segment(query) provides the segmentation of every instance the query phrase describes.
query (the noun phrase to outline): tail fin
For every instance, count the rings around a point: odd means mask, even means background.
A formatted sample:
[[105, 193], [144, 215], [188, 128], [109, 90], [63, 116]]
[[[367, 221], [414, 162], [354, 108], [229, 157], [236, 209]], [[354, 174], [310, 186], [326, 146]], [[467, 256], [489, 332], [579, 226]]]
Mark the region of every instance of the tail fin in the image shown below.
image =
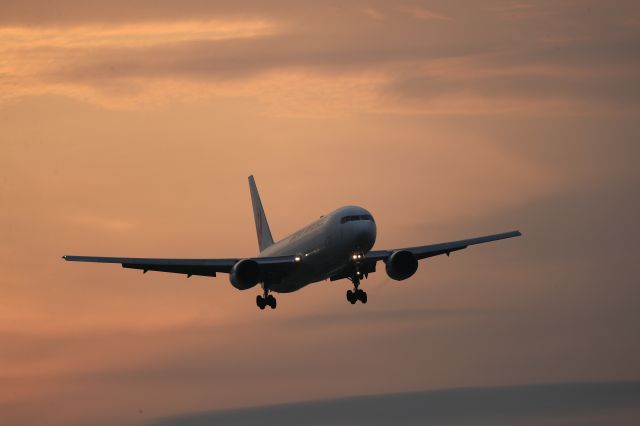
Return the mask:
[[268, 247], [273, 244], [273, 240], [272, 236], [264, 211], [253, 175], [248, 177], [249, 183], [252, 203], [255, 222], [260, 252], [261, 252]]

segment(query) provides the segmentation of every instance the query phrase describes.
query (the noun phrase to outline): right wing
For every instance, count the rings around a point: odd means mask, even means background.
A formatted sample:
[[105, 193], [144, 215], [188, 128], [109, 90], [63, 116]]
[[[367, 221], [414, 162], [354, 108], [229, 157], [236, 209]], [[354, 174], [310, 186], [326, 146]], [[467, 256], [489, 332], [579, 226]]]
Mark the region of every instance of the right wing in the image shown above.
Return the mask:
[[[143, 272], [152, 271], [167, 272], [185, 274], [189, 277], [194, 275], [215, 277], [217, 273], [229, 273], [234, 265], [242, 259], [237, 258], [217, 259], [178, 259], [156, 258], [132, 258], [110, 257], [75, 256], [63, 256], [63, 260], [70, 261], [121, 264], [123, 268], [143, 270]], [[295, 256], [277, 256], [275, 257], [260, 257], [251, 259], [270, 272], [277, 272], [295, 264]]]

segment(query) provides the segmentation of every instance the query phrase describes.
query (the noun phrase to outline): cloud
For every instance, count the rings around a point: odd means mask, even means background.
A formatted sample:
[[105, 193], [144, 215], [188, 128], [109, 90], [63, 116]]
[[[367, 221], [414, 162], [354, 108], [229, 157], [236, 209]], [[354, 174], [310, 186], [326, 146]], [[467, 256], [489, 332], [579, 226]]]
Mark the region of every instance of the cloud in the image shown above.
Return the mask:
[[403, 11], [408, 13], [415, 18], [419, 20], [427, 20], [425, 21], [434, 20], [449, 20], [450, 18], [421, 6], [415, 5], [402, 5], [398, 8]]
[[[363, 5], [359, 3], [328, 3], [311, 8], [281, 2], [267, 8], [259, 4], [242, 8], [216, 3], [203, 5], [195, 1], [180, 7], [168, 1], [148, 15], [122, 19], [117, 9], [93, 4], [79, 5], [63, 24], [43, 24], [19, 5], [7, 6], [8, 23], [1, 30], [0, 52], [6, 59], [0, 69], [4, 100], [35, 94], [58, 93], [113, 107], [154, 105], [185, 99], [250, 97], [259, 100], [269, 112], [295, 115], [297, 109], [326, 114], [327, 97], [339, 101], [335, 112], [376, 112], [406, 114], [493, 114], [501, 112], [560, 114], [618, 113], [636, 111], [638, 63], [635, 53], [639, 40], [633, 26], [623, 24], [633, 5], [629, 4], [617, 11], [606, 10], [597, 17], [589, 13], [576, 17], [571, 6], [552, 3], [542, 6], [516, 5], [516, 11], [547, 11], [543, 24], [535, 13], [517, 28], [498, 23], [504, 11], [500, 5], [466, 8], [450, 5], [437, 12], [419, 3]], [[145, 1], [128, 5], [127, 10], [145, 9]], [[363, 19], [363, 10], [375, 13], [375, 19]], [[590, 2], [585, 4], [588, 10], [601, 8]], [[293, 79], [307, 81], [291, 88]], [[558, 25], [568, 19], [576, 25]], [[279, 102], [280, 97], [294, 102]]]
[[204, 2], [196, 0], [176, 1], [128, 0], [117, 0], [107, 3], [96, 0], [62, 0], [55, 6], [45, 1], [33, 0], [22, 1], [8, 0], [0, 3], [0, 24], [11, 26], [31, 25], [36, 26], [72, 26], [80, 24], [114, 24], [148, 22], [174, 20], [205, 20], [213, 18], [228, 18], [264, 15], [270, 11], [281, 10], [286, 7], [296, 8], [296, 2], [275, 2], [268, 6], [259, 1], [251, 1], [245, 2], [241, 5], [218, 0]]
[[475, 71], [475, 75], [459, 76], [453, 69], [450, 76], [424, 74], [424, 75], [404, 78], [400, 77], [392, 81], [383, 91], [398, 102], [410, 102], [428, 105], [441, 100], [457, 96], [480, 102], [484, 101], [491, 112], [492, 106], [517, 109], [523, 106], [528, 113], [535, 113], [546, 102], [550, 107], [564, 105], [565, 111], [555, 110], [560, 114], [569, 114], [595, 110], [601, 113], [626, 111], [636, 113], [640, 104], [640, 78], [635, 67], [623, 72], [613, 70], [587, 75], [565, 70], [506, 69], [484, 72], [475, 65], [471, 60], [466, 65]]

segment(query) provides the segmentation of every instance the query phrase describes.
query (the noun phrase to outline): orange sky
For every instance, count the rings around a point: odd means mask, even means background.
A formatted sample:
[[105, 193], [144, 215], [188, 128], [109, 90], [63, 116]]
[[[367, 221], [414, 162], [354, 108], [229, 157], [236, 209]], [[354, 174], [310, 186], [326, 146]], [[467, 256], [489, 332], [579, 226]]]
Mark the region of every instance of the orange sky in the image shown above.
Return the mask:
[[[554, 1], [424, 2], [232, 2], [23, 0], [0, 2], [0, 416], [7, 425], [135, 424], [182, 412], [342, 396], [464, 386], [640, 378], [638, 326], [638, 146], [640, 94], [640, 9], [637, 2]], [[369, 209], [378, 220], [378, 248], [436, 242], [520, 228], [526, 236], [424, 262], [415, 277], [403, 283], [390, 282], [382, 270], [365, 283], [370, 303], [351, 307], [344, 299], [346, 282], [317, 284], [279, 298], [276, 312], [258, 312], [253, 301], [258, 290], [236, 291], [224, 275], [212, 279], [130, 271], [115, 266], [68, 264], [59, 259], [64, 254], [164, 257], [225, 257], [257, 254], [246, 178], [254, 173], [276, 240], [342, 204], [359, 204]]]

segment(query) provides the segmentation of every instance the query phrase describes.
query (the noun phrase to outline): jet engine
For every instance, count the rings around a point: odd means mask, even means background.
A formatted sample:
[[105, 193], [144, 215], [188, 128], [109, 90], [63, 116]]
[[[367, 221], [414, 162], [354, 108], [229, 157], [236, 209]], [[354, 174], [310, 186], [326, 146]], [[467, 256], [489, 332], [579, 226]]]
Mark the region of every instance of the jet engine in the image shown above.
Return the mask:
[[248, 259], [242, 259], [233, 266], [230, 272], [230, 281], [234, 287], [240, 290], [245, 290], [253, 287], [261, 281], [261, 273], [259, 265], [256, 261]]
[[386, 261], [386, 271], [389, 277], [399, 281], [404, 280], [412, 276], [417, 271], [418, 265], [418, 261], [414, 255], [410, 251], [404, 250], [397, 250], [390, 255]]

